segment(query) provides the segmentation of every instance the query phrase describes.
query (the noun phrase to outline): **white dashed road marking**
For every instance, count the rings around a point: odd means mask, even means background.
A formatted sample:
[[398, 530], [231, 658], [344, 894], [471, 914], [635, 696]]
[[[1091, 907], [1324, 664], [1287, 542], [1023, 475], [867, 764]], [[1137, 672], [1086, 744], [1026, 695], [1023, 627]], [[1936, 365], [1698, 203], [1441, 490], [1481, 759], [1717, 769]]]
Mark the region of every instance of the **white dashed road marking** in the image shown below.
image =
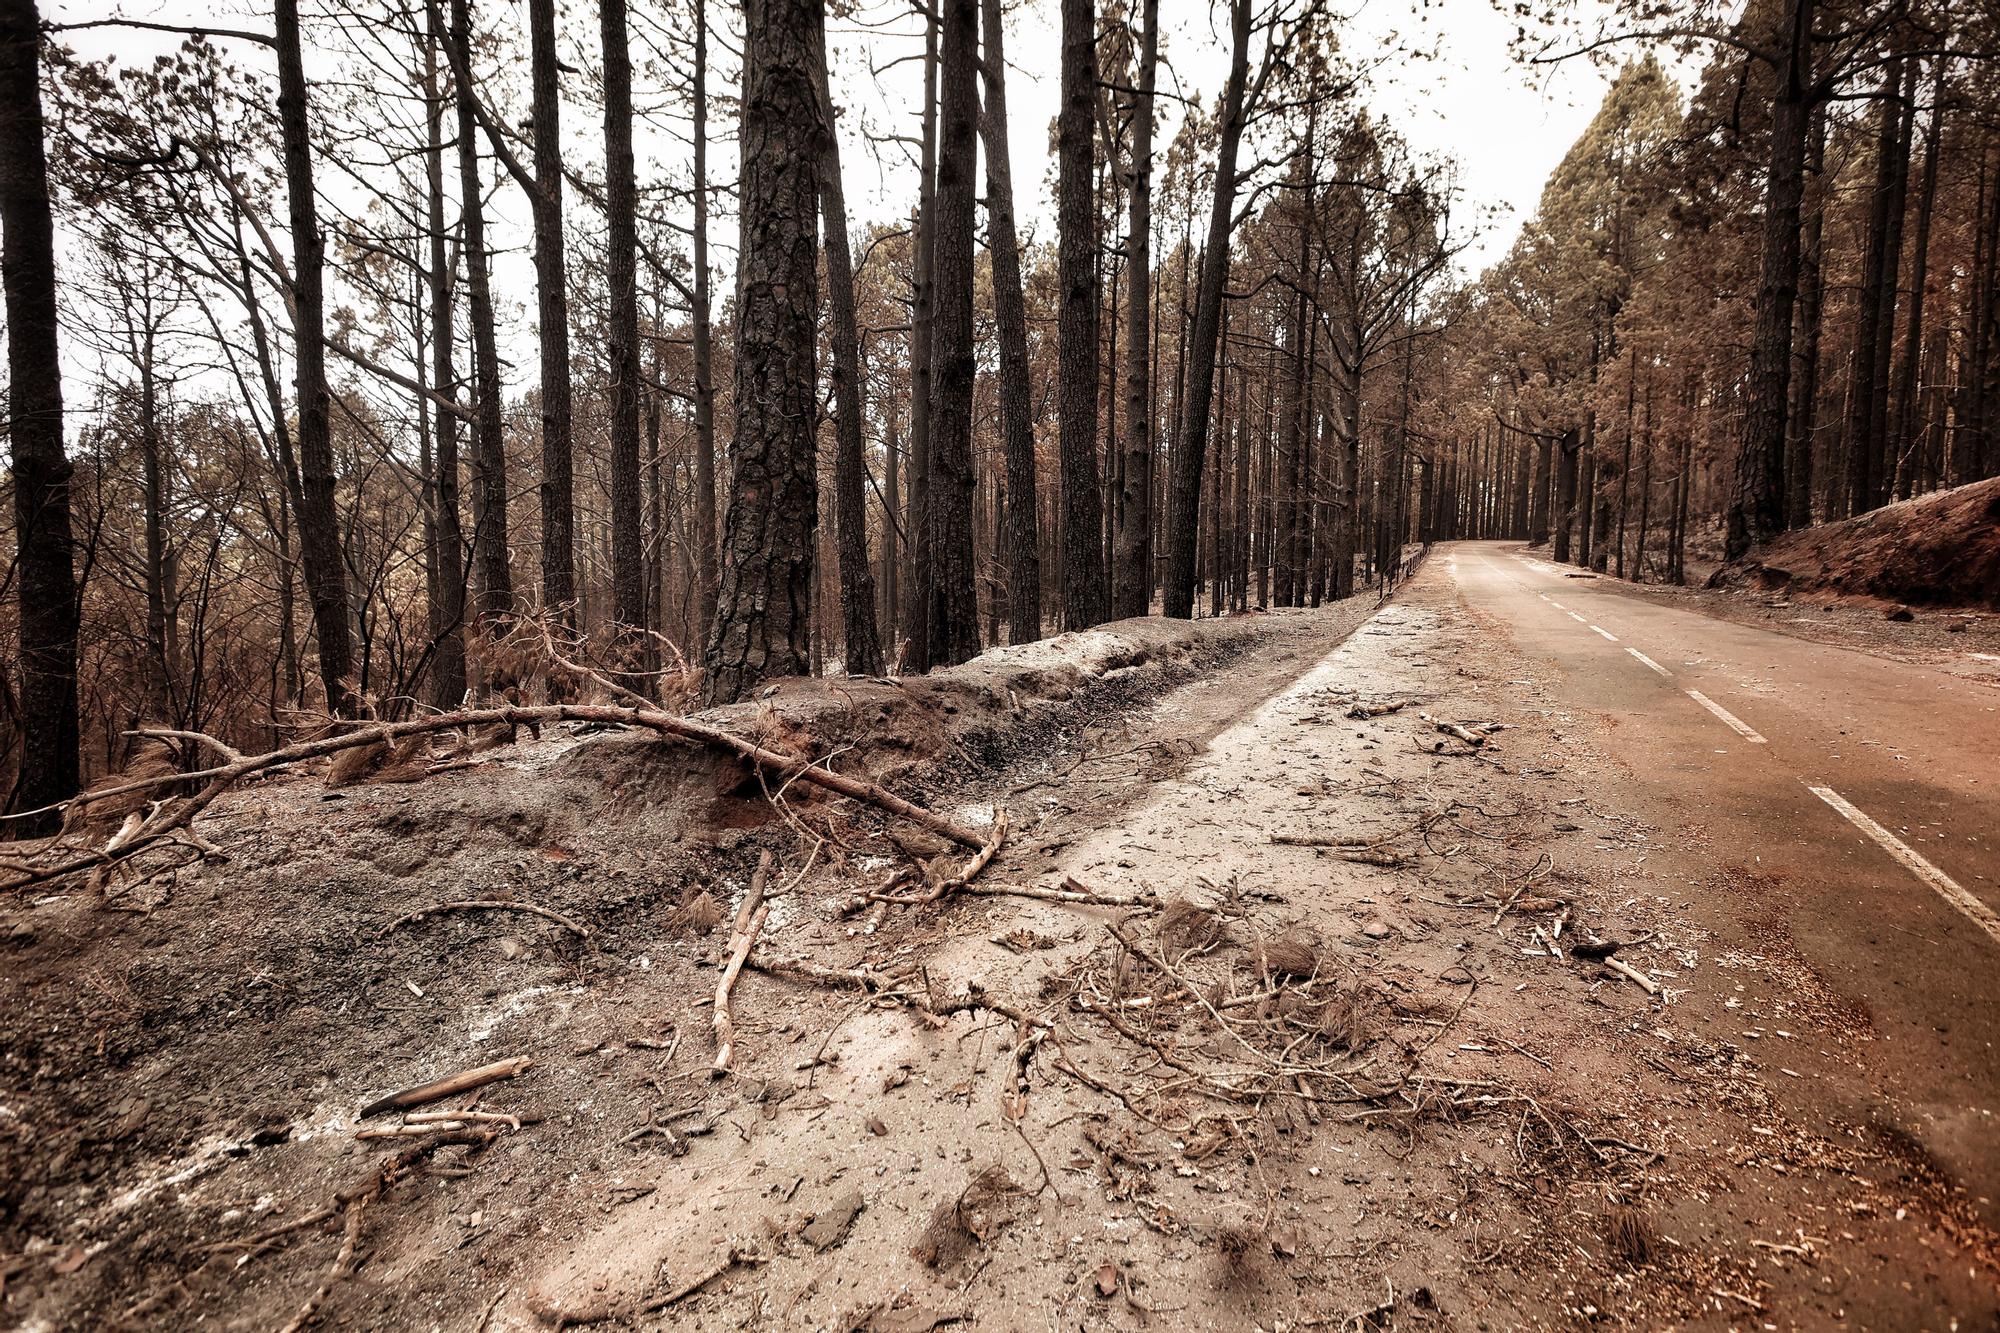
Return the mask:
[[1893, 858], [1930, 886], [1950, 905], [1978, 925], [1996, 942], [2000, 942], [2000, 916], [1943, 872], [1832, 789], [1809, 784], [1809, 790], [1883, 848]]
[[1718, 704], [1697, 690], [1687, 689], [1687, 695], [1749, 741], [1756, 744], [1766, 744], [1766, 739]]
[[1618, 642], [1617, 637], [1609, 632], [1598, 626], [1592, 624], [1590, 627], [1593, 631], [1609, 641], [1614, 642]]
[[1586, 618], [1579, 614], [1573, 611], [1565, 611], [1570, 617], [1580, 623], [1587, 623]]
[[1628, 646], [1625, 650], [1646, 666], [1663, 677], [1671, 678], [1671, 672], [1637, 649]]

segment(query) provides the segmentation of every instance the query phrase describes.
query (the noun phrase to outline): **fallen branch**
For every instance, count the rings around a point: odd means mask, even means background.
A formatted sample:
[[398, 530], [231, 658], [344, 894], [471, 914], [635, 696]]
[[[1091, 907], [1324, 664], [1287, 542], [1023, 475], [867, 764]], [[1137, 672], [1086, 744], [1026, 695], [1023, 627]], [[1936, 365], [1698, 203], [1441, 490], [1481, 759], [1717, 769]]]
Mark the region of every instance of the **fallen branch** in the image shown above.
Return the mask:
[[1358, 702], [1349, 707], [1345, 715], [1352, 719], [1364, 720], [1394, 713], [1408, 706], [1414, 701], [1407, 699], [1396, 699], [1384, 702], [1374, 703]]
[[[362, 746], [393, 743], [406, 737], [461, 728], [576, 722], [644, 728], [670, 738], [728, 751], [764, 771], [865, 802], [977, 852], [989, 841], [971, 829], [864, 780], [833, 771], [808, 758], [776, 752], [723, 729], [647, 706], [557, 704], [466, 709], [397, 722], [371, 725], [253, 755], [235, 757], [220, 766], [191, 773], [167, 774], [77, 795], [61, 808], [76, 808], [119, 794], [193, 782], [206, 784], [186, 799], [165, 802], [120, 846], [41, 863], [16, 863], [14, 877], [0, 883], [0, 891], [22, 888], [133, 856], [183, 828], [236, 783], [253, 775]], [[225, 754], [237, 753], [219, 741], [202, 735], [199, 742]], [[201, 733], [167, 733], [169, 738], [187, 741]], [[142, 729], [129, 734], [159, 738], [158, 730]]]
[[667, 1293], [640, 1306], [639, 1313], [656, 1313], [694, 1294], [722, 1275], [741, 1264], [765, 1263], [767, 1257], [732, 1247], [722, 1261], [702, 1274]]
[[334, 1261], [321, 1281], [289, 1322], [283, 1326], [281, 1333], [298, 1333], [312, 1320], [335, 1286], [353, 1270], [365, 1210], [382, 1189], [382, 1178], [378, 1175], [373, 1187], [348, 1201], [345, 1206], [345, 1223], [342, 1242]]
[[359, 1113], [359, 1118], [365, 1119], [384, 1112], [422, 1105], [496, 1082], [515, 1078], [533, 1064], [529, 1057], [515, 1057], [398, 1091], [365, 1106]]
[[522, 912], [540, 916], [565, 928], [581, 938], [588, 939], [589, 931], [572, 919], [555, 911], [531, 904], [504, 900], [459, 900], [421, 909], [399, 918], [377, 932], [377, 939], [384, 937], [399, 927], [417, 922], [437, 913], [468, 910], [494, 910]]
[[1649, 996], [1657, 995], [1660, 989], [1657, 983], [1648, 977], [1642, 972], [1614, 956], [1608, 956], [1602, 960], [1602, 966], [1626, 978], [1642, 988]]
[[955, 890], [966, 886], [991, 863], [1005, 839], [1008, 829], [1008, 812], [996, 806], [991, 835], [961, 869], [949, 876], [941, 877], [930, 876], [926, 867], [926, 874], [931, 882], [923, 892], [905, 895], [893, 895], [879, 891], [868, 895], [872, 901], [902, 905], [922, 905], [936, 902]]
[[1487, 740], [1486, 736], [1461, 725], [1437, 719], [1425, 713], [1419, 713], [1420, 718], [1429, 723], [1439, 732], [1452, 736], [1475, 748], [1484, 746]]
[[717, 984], [713, 1009], [713, 1024], [717, 1047], [712, 1068], [712, 1077], [719, 1077], [731, 1071], [734, 1057], [732, 997], [734, 986], [768, 915], [765, 893], [773, 862], [772, 854], [767, 850], [762, 852], [732, 929], [730, 958]]

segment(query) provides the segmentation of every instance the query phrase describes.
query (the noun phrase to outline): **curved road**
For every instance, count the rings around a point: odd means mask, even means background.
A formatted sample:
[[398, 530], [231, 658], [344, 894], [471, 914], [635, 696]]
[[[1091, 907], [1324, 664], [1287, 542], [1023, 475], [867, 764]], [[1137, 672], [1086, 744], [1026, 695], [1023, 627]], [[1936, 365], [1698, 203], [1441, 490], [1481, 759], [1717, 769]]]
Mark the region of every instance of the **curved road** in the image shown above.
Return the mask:
[[[1797, 947], [1827, 984], [1866, 1010], [1878, 1035], [1864, 1068], [1829, 1068], [1827, 1089], [1844, 1112], [1892, 1125], [1915, 1137], [1979, 1196], [2000, 1195], [2000, 1006], [1992, 990], [2000, 974], [2000, 689], [1944, 671], [1715, 619], [1537, 559], [1513, 543], [1452, 543], [1435, 551], [1468, 607], [1501, 622], [1523, 653], [1555, 664], [1554, 693], [1632, 773], [1639, 812], [1662, 828], [1705, 832], [1708, 869], [1736, 864], [1781, 882], [1785, 922]], [[1707, 903], [1743, 921], [1759, 903]]]

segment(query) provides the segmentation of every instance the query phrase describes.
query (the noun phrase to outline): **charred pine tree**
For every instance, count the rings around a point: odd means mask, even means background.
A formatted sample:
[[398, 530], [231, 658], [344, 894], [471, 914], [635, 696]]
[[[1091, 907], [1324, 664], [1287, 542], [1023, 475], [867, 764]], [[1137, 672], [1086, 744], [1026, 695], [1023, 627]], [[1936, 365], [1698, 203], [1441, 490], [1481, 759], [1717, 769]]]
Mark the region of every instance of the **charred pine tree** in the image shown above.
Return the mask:
[[[466, 610], [464, 552], [459, 493], [458, 420], [453, 413], [441, 409], [432, 412], [432, 525], [437, 596], [431, 620], [435, 649], [431, 696], [436, 707], [447, 710], [462, 706], [467, 688], [464, 633]], [[427, 140], [426, 167], [431, 380], [434, 392], [455, 399], [457, 383], [453, 354], [452, 271], [445, 225], [445, 154], [443, 57], [447, 40], [438, 0], [426, 0], [425, 83]]]
[[929, 570], [929, 606], [926, 616], [928, 666], [954, 665], [976, 655], [980, 649], [973, 546], [972, 404], [975, 372], [973, 317], [973, 234], [979, 16], [977, 0], [944, 0], [940, 71], [941, 93], [938, 167], [931, 232], [933, 287], [929, 491], [922, 536], [925, 563]]
[[818, 152], [818, 185], [822, 208], [835, 404], [835, 515], [845, 667], [850, 675], [880, 675], [883, 659], [875, 614], [875, 583], [868, 556], [865, 494], [866, 468], [863, 445], [864, 395], [855, 307], [853, 270], [834, 110], [826, 64], [823, 24], [815, 37], [815, 75], [823, 125]]
[[[1061, 0], [1061, 102], [1058, 120], [1059, 424], [1062, 625], [1069, 630], [1082, 629], [1105, 619], [1101, 504], [1097, 452], [1099, 349], [1098, 214], [1093, 192], [1094, 109], [1099, 85], [1094, 0]], [[1189, 517], [1189, 601], [1192, 597], [1194, 529]], [[1198, 410], [1205, 433], [1208, 405], [1204, 400]]]
[[542, 429], [541, 526], [543, 603], [551, 612], [567, 608], [574, 599], [573, 398], [571, 383], [567, 273], [563, 224], [563, 159], [561, 145], [559, 64], [554, 0], [529, 0], [534, 174], [530, 192], [538, 307]]
[[1815, 93], [1812, 57], [1817, 0], [1782, 0], [1761, 234], [1760, 272], [1743, 422], [1725, 528], [1725, 558], [1733, 560], [1783, 529], [1786, 510], [1784, 458], [1792, 360], [1792, 332], [1799, 273], [1800, 227], [1806, 145]]
[[736, 702], [764, 678], [807, 673], [817, 524], [816, 389], [818, 99], [814, 83], [816, 35], [824, 19], [820, 0], [746, 0], [741, 127], [741, 196], [734, 371], [735, 436], [716, 615], [705, 655], [704, 696], [709, 703]]
[[[484, 193], [479, 167], [477, 114], [471, 88], [460, 86], [456, 100], [461, 208], [461, 246], [466, 272], [468, 311], [472, 331], [475, 408], [473, 418], [473, 553], [480, 624], [487, 630], [513, 612], [513, 591], [509, 557], [507, 501], [508, 492], [499, 365], [484, 216]], [[451, 0], [454, 70], [471, 69], [470, 0]], [[306, 451], [301, 431], [301, 457]]]
[[1823, 108], [1813, 115], [1805, 169], [1814, 181], [1809, 202], [1802, 204], [1804, 215], [1800, 258], [1795, 340], [1798, 348], [1798, 369], [1788, 415], [1785, 460], [1786, 528], [1802, 528], [1811, 523], [1823, 313], [1823, 237], [1830, 187], [1825, 174], [1826, 118]]
[[716, 495], [711, 281], [708, 258], [707, 91], [707, 47], [706, 0], [695, 0], [695, 35], [692, 114], [693, 220], [691, 243], [693, 266], [692, 335], [695, 442], [692, 540], [694, 547], [698, 617], [696, 635], [705, 638], [714, 619], [718, 578], [717, 499]]
[[611, 504], [613, 621], [625, 644], [626, 665], [644, 672], [650, 663], [649, 641], [642, 634], [646, 619], [646, 589], [643, 552], [643, 496], [640, 457], [640, 394], [642, 378], [637, 305], [637, 186], [632, 141], [632, 79], [625, 0], [600, 0], [599, 14], [603, 52], [604, 135], [606, 157], [607, 271], [608, 303], [606, 348], [610, 382], [609, 461]]
[[319, 642], [320, 671], [330, 714], [350, 717], [358, 708], [353, 673], [351, 616], [336, 506], [329, 391], [325, 367], [324, 294], [324, 238], [318, 222], [297, 0], [277, 0], [274, 11], [279, 81], [278, 105], [292, 242], [297, 438], [301, 483], [299, 514], [302, 559]]
[[1010, 643], [1025, 643], [1042, 637], [1042, 599], [1037, 474], [1020, 251], [1015, 221], [1006, 110], [1001, 0], [983, 0], [983, 73], [986, 98], [982, 123], [986, 152], [989, 239], [1001, 381], [1000, 405], [1009, 501], [1005, 510]]
[[[20, 595], [22, 757], [9, 809], [37, 810], [75, 795], [80, 783], [77, 672], [79, 616], [70, 510], [71, 467], [64, 450], [54, 246], [40, 86], [41, 27], [34, 0], [0, 0], [0, 268], [3, 272], [10, 380], [8, 424], [11, 449]], [[61, 812], [48, 812], [13, 824], [26, 837], [52, 832], [60, 825]], [[296, 56], [296, 15], [293, 11], [293, 51]]]
[[1127, 319], [1129, 339], [1125, 377], [1126, 417], [1122, 478], [1117, 498], [1113, 615], [1120, 617], [1143, 616], [1150, 610], [1154, 418], [1150, 377], [1151, 336], [1150, 317], [1152, 146], [1158, 39], [1158, 0], [1143, 0], [1143, 28], [1134, 96], [1127, 258], [1130, 277]]
[[926, 623], [930, 599], [930, 570], [921, 545], [929, 493], [933, 302], [932, 265], [937, 136], [939, 28], [936, 0], [923, 0], [922, 9], [926, 25], [918, 212], [913, 226], [910, 352], [910, 425], [907, 479], [907, 593], [904, 604], [902, 669], [920, 673], [928, 670], [929, 641]]
[[1200, 484], [1205, 463], [1231, 229], [1238, 178], [1237, 158], [1245, 121], [1249, 79], [1248, 57], [1252, 23], [1251, 0], [1231, 0], [1232, 56], [1222, 101], [1215, 187], [1190, 332], [1187, 399], [1182, 414], [1182, 440], [1172, 459], [1165, 532], [1168, 549], [1164, 593], [1164, 613], [1175, 618], [1191, 618], [1195, 588]]

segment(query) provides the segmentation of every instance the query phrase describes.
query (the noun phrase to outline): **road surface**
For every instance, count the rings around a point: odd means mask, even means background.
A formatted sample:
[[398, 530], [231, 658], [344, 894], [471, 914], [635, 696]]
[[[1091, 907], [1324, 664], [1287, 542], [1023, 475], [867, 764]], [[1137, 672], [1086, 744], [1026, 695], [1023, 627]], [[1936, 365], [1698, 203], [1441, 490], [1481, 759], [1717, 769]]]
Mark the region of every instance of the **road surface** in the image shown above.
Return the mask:
[[[1747, 869], [1749, 883], [1781, 886], [1790, 937], [1820, 978], [1866, 1012], [1878, 1036], [1862, 1066], [1829, 1068], [1815, 1082], [1847, 1117], [1905, 1131], [1958, 1176], [1992, 1218], [2000, 1140], [2000, 1008], [1992, 989], [2000, 972], [2000, 689], [1940, 670], [1716, 619], [1544, 560], [1510, 543], [1453, 543], [1434, 552], [1468, 608], [1510, 639], [1573, 717], [1626, 766], [1641, 813], [1659, 826], [1702, 836], [1704, 861]], [[1710, 903], [1709, 909], [1747, 921], [1769, 903]]]

